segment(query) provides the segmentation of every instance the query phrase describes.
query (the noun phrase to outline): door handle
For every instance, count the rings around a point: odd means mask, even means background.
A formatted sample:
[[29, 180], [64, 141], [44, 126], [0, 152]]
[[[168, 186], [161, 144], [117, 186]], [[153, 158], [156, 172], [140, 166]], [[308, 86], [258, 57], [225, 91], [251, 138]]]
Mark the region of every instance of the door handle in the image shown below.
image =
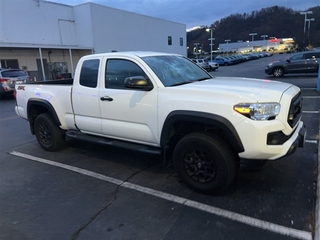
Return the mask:
[[112, 98], [108, 96], [103, 96], [105, 97], [101, 97], [100, 100], [103, 101], [113, 101], [113, 98]]

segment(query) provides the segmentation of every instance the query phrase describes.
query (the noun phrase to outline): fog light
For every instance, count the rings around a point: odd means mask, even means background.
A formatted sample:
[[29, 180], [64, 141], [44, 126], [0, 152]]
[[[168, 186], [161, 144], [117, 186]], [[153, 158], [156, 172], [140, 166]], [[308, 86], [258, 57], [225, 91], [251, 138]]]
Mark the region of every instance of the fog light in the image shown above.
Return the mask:
[[273, 132], [275, 133], [270, 133], [268, 134], [267, 143], [269, 145], [275, 145], [279, 144], [280, 137], [278, 132]]
[[288, 136], [283, 133], [282, 131], [277, 131], [279, 132], [274, 132], [268, 133], [267, 138], [267, 145], [280, 145], [284, 143], [290, 138], [293, 133], [292, 134]]

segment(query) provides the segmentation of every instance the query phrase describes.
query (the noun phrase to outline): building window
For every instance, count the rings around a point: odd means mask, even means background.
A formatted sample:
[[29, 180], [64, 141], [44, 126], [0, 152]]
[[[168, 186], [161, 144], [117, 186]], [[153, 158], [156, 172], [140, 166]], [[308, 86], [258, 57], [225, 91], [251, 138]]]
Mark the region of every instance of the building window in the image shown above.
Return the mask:
[[183, 46], [183, 38], [181, 36], [180, 41], [180, 46]]
[[170, 36], [168, 36], [168, 45], [172, 45], [172, 37]]
[[1, 60], [0, 63], [0, 68], [19, 68], [18, 60], [16, 59], [7, 59], [9, 60], [3, 59], [5, 60]]

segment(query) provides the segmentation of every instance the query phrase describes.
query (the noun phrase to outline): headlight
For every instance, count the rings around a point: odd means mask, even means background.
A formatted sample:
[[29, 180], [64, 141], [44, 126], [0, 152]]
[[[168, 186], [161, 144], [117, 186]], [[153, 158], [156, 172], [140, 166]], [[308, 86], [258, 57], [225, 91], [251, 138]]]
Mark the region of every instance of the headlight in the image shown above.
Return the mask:
[[274, 63], [269, 63], [268, 65], [270, 68], [273, 64]]
[[267, 120], [271, 118], [273, 118], [279, 114], [280, 110], [280, 104], [276, 103], [242, 103], [234, 106], [233, 109], [237, 112], [245, 116], [254, 120]]

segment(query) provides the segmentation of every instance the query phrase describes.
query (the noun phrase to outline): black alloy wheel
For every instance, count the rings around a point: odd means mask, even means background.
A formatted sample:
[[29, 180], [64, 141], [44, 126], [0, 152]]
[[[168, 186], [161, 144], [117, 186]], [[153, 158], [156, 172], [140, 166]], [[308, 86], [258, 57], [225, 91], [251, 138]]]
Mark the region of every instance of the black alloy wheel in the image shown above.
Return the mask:
[[173, 164], [177, 173], [184, 182], [191, 188], [200, 192], [211, 193], [218, 192], [229, 186], [235, 177], [236, 167], [236, 160], [234, 152], [226, 142], [218, 136], [207, 132], [194, 132], [196, 133], [191, 133], [183, 137], [176, 146], [173, 153]]
[[65, 132], [62, 130], [57, 126], [55, 124], [51, 117], [48, 113], [43, 113], [45, 114], [41, 114], [36, 118], [34, 126], [35, 130], [35, 134], [37, 138], [38, 142], [41, 146], [43, 148], [48, 151], [56, 151], [61, 149], [65, 147]]

